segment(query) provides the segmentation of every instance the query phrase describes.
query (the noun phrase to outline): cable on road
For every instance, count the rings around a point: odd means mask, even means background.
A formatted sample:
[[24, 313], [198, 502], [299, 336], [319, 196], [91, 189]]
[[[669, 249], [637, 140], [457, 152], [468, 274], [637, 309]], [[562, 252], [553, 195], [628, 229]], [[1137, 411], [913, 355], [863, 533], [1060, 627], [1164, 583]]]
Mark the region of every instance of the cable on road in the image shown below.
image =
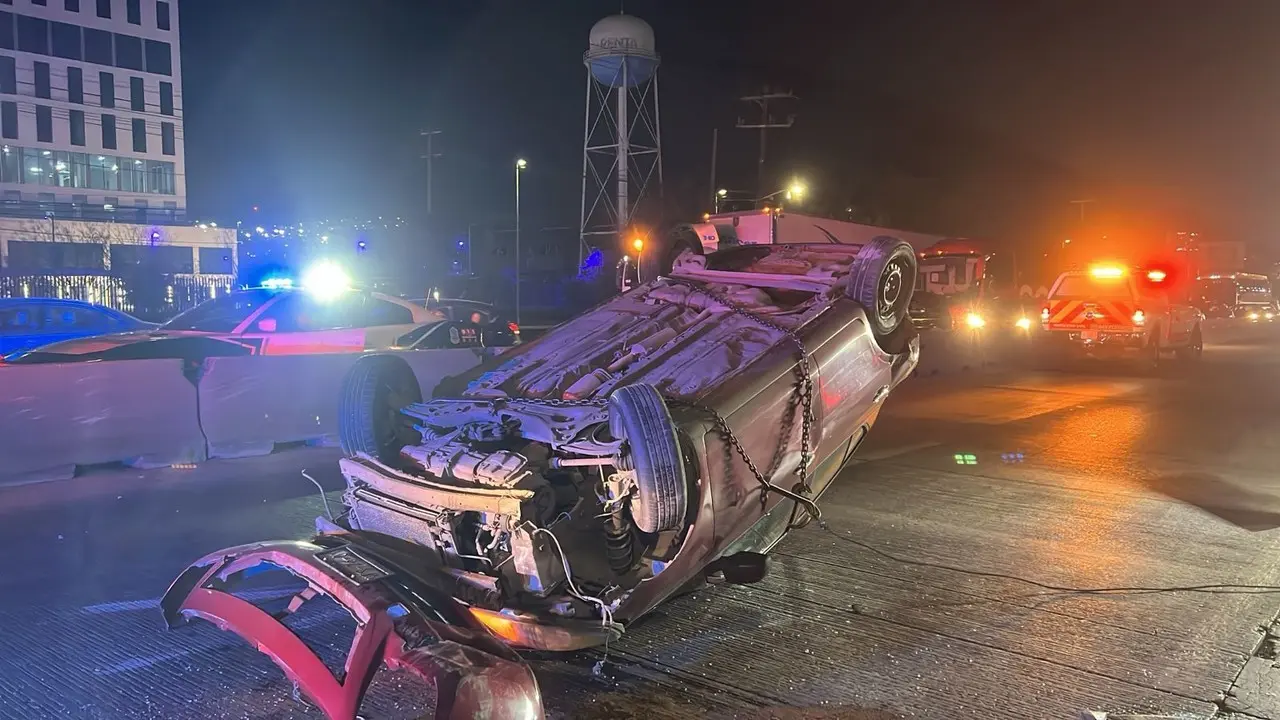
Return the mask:
[[861, 548], [879, 556], [900, 564], [938, 569], [974, 576], [1009, 580], [1051, 591], [1065, 593], [1106, 595], [1151, 594], [1187, 592], [1213, 594], [1280, 594], [1280, 586], [1221, 583], [1181, 586], [1149, 587], [1138, 586], [1126, 587], [1107, 587], [1087, 588], [1053, 585], [1017, 575], [990, 571], [983, 571], [902, 557], [875, 547], [862, 541], [842, 535], [830, 527], [825, 520], [818, 520], [819, 527], [837, 539]]
[[336, 522], [327, 500], [327, 497], [323, 488], [318, 481], [309, 475], [305, 469], [301, 473], [303, 477], [309, 480], [317, 489], [323, 504], [326, 515], [331, 522]]

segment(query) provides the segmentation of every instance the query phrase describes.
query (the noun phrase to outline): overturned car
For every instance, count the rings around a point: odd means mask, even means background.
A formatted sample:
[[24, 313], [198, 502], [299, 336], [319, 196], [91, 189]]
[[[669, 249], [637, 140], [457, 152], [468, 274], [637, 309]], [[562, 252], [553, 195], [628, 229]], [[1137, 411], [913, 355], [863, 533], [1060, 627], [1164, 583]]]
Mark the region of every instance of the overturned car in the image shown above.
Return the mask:
[[[819, 498], [864, 439], [891, 390], [916, 367], [919, 345], [907, 313], [916, 275], [914, 251], [898, 239], [881, 237], [866, 245], [745, 246], [679, 257], [670, 274], [617, 297], [450, 382], [424, 403], [412, 375], [393, 356], [367, 356], [352, 370], [342, 396], [346, 512], [334, 522], [318, 520], [319, 535], [309, 542], [269, 542], [221, 550], [194, 563], [172, 586], [161, 604], [171, 627], [198, 616], [235, 631], [272, 657], [331, 718], [352, 718], [377, 664], [409, 668], [433, 681], [438, 691], [436, 717], [542, 717], [537, 683], [511, 648], [569, 651], [605, 644], [664, 600], [709, 577], [726, 582], [753, 582], [765, 573], [765, 556], [788, 531], [820, 517]], [[242, 572], [263, 563], [281, 566], [308, 583], [288, 611], [322, 592], [349, 609], [359, 626], [341, 682], [275, 617], [230, 594]]]

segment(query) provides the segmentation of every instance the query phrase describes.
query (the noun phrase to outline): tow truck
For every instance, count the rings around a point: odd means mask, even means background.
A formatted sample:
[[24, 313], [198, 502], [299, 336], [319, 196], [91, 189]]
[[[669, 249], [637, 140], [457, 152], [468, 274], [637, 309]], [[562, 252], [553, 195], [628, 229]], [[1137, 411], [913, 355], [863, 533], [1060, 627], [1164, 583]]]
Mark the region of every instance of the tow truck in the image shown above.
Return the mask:
[[1174, 268], [1128, 266], [1114, 262], [1098, 262], [1082, 270], [1069, 270], [1060, 274], [1050, 289], [1040, 317], [1043, 332], [1039, 339], [1048, 353], [1117, 358], [1135, 354], [1152, 367], [1158, 366], [1165, 352], [1174, 352], [1183, 362], [1199, 359], [1203, 349], [1202, 326], [1205, 314], [1184, 300]]

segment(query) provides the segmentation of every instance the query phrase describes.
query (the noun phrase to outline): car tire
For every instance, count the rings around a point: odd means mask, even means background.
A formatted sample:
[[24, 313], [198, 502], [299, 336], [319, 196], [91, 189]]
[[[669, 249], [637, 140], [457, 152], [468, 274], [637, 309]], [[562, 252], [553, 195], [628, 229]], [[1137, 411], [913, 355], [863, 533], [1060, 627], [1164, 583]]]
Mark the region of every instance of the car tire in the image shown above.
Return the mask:
[[1193, 329], [1187, 346], [1178, 349], [1177, 354], [1179, 360], [1189, 363], [1197, 361], [1201, 359], [1203, 351], [1203, 342], [1200, 324], [1197, 324]]
[[859, 250], [847, 281], [846, 295], [860, 304], [866, 312], [874, 337], [882, 344], [907, 320], [910, 302], [916, 283], [916, 256], [911, 246], [900, 239], [888, 236], [878, 236]]
[[411, 420], [400, 412], [404, 406], [422, 401], [421, 389], [415, 375], [408, 365], [396, 357], [375, 355], [359, 359], [344, 378], [339, 400], [339, 442], [344, 455], [366, 454], [385, 464], [396, 465], [400, 462], [400, 451], [404, 446], [421, 440]]
[[610, 429], [612, 434], [625, 442], [624, 457], [619, 462], [635, 471], [638, 492], [631, 500], [632, 519], [638, 529], [649, 534], [676, 529], [685, 521], [688, 505], [688, 488], [683, 459], [674, 423], [664, 400], [655, 388], [649, 385], [639, 384], [620, 387], [609, 396]]
[[1159, 369], [1161, 365], [1161, 354], [1162, 350], [1159, 339], [1160, 328], [1156, 328], [1148, 344], [1146, 363], [1149, 368], [1154, 371]]

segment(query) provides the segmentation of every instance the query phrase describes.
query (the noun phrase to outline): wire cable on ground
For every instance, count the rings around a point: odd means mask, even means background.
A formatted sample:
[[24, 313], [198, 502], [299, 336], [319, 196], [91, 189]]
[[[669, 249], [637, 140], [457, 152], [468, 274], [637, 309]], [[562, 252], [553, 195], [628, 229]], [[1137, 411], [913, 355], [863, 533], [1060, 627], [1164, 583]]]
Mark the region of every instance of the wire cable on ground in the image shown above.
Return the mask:
[[972, 570], [944, 564], [905, 558], [877, 548], [865, 542], [839, 534], [829, 526], [825, 520], [818, 520], [819, 527], [837, 539], [861, 548], [879, 556], [900, 564], [938, 569], [974, 576], [1009, 580], [1051, 591], [1065, 593], [1107, 595], [1173, 593], [1178, 592], [1194, 592], [1212, 594], [1280, 594], [1280, 586], [1224, 583], [1212, 583], [1196, 585], [1156, 587], [1132, 586], [1085, 588], [1054, 585], [1011, 574], [989, 571]]

